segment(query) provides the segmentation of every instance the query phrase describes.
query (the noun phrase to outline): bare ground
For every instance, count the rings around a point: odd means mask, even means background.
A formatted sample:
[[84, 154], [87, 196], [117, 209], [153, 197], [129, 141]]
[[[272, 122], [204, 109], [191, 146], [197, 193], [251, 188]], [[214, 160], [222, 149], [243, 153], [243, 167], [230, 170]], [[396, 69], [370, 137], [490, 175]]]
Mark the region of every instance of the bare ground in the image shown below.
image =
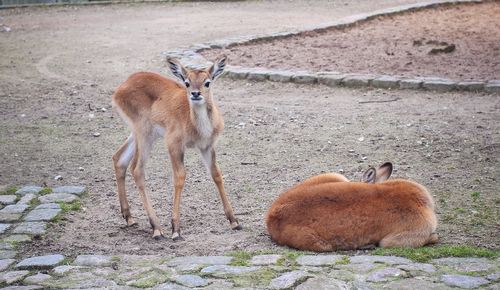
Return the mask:
[[307, 32], [296, 36], [232, 47], [228, 49], [204, 51], [204, 55], [211, 57], [222, 53], [227, 54], [234, 64], [243, 66], [315, 71], [336, 71], [347, 73], [385, 74], [412, 77], [439, 77], [460, 80], [488, 80], [500, 78], [500, 38], [500, 1], [483, 3], [452, 5], [389, 16], [379, 17], [348, 28], [335, 28], [319, 32]]
[[[126, 228], [120, 215], [110, 157], [128, 134], [124, 125], [109, 107], [109, 98], [115, 87], [133, 71], [144, 70], [165, 71], [159, 51], [217, 38], [265, 31], [269, 32], [323, 21], [373, 9], [371, 1], [355, 1], [346, 6], [343, 2], [315, 2], [318, 6], [289, 1], [232, 3], [197, 3], [71, 7], [0, 11], [1, 23], [12, 28], [11, 32], [0, 33], [0, 48], [5, 57], [0, 58], [1, 158], [0, 185], [46, 184], [52, 186], [67, 184], [85, 184], [90, 192], [81, 211], [68, 214], [63, 221], [52, 225], [48, 235], [21, 249], [26, 255], [61, 252], [69, 256], [86, 253], [164, 254], [168, 255], [217, 254], [239, 249], [256, 250], [276, 248], [266, 234], [262, 220], [267, 208], [279, 193], [297, 182], [319, 172], [344, 170], [348, 178], [357, 178], [366, 167], [390, 160], [396, 165], [395, 177], [410, 178], [426, 185], [437, 198], [441, 243], [465, 244], [499, 248], [498, 204], [500, 140], [500, 104], [498, 95], [467, 93], [438, 94], [418, 91], [360, 90], [289, 84], [259, 83], [223, 79], [214, 85], [215, 94], [226, 121], [226, 128], [217, 147], [218, 157], [236, 214], [245, 228], [238, 232], [230, 231], [214, 186], [207, 176], [197, 153], [191, 150], [187, 156], [188, 177], [181, 208], [181, 228], [186, 241], [175, 243], [169, 240], [157, 242], [150, 238], [151, 230], [132, 182], [128, 179], [129, 199], [139, 227]], [[158, 143], [147, 167], [147, 183], [152, 200], [165, 228], [169, 228], [172, 194], [171, 170], [164, 148]], [[377, 8], [411, 1], [381, 1]], [[362, 104], [358, 101], [397, 99], [393, 102]], [[288, 18], [278, 19], [274, 11], [284, 11]], [[254, 14], [263, 14], [267, 20], [251, 20]], [[195, 20], [192, 27], [183, 15], [188, 14]], [[55, 175], [63, 175], [63, 181], [54, 181]], [[335, 7], [332, 17], [326, 7]], [[472, 198], [472, 192], [479, 192], [479, 198]], [[200, 35], [194, 33], [203, 29], [208, 30]], [[220, 20], [216, 26], [207, 25]]]

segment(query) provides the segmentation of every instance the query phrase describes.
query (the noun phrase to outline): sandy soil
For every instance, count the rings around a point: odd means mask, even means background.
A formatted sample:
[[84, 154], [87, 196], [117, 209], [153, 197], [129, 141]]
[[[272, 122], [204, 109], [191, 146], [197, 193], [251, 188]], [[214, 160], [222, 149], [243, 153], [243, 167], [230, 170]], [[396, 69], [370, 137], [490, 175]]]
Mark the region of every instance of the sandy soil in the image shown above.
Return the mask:
[[233, 47], [223, 50], [207, 51], [203, 53], [209, 57], [222, 53], [227, 54], [234, 64], [249, 67], [259, 67], [315, 71], [337, 71], [347, 73], [358, 73], [400, 75], [410, 77], [421, 76], [428, 77], [432, 76], [460, 80], [483, 80], [498, 79], [500, 75], [500, 38], [500, 2], [488, 2], [480, 4], [465, 4], [418, 11], [395, 16], [380, 17], [346, 29], [332, 29], [322, 32], [305, 33], [288, 38]]
[[[212, 182], [207, 176], [197, 152], [189, 151], [186, 157], [188, 177], [181, 208], [181, 227], [186, 241], [177, 243], [168, 240], [157, 242], [150, 238], [151, 231], [132, 181], [128, 180], [129, 196], [133, 214], [139, 223], [137, 228], [122, 228], [124, 222], [120, 216], [111, 161], [112, 154], [128, 134], [123, 122], [109, 109], [110, 96], [117, 85], [132, 72], [139, 70], [166, 71], [160, 51], [224, 37], [278, 31], [315, 24], [378, 8], [417, 1], [379, 1], [376, 8], [371, 0], [360, 1], [316, 1], [314, 6], [307, 2], [269, 1], [226, 3], [190, 3], [44, 8], [0, 11], [1, 22], [12, 30], [0, 33], [0, 48], [4, 57], [0, 58], [0, 143], [2, 163], [0, 181], [4, 185], [45, 184], [52, 186], [67, 184], [85, 184], [90, 191], [81, 211], [67, 214], [64, 221], [52, 225], [52, 229], [44, 238], [22, 248], [24, 255], [59, 252], [72, 256], [83, 253], [163, 254], [167, 255], [216, 254], [238, 249], [253, 250], [276, 248], [265, 233], [263, 217], [272, 200], [283, 190], [311, 175], [326, 171], [344, 170], [347, 177], [356, 178], [370, 164], [375, 165], [388, 160], [395, 162], [395, 176], [414, 179], [428, 186], [437, 199], [442, 242], [498, 247], [498, 161], [500, 149], [500, 103], [497, 95], [462, 93], [433, 94], [429, 92], [335, 89], [319, 86], [247, 82], [222, 79], [213, 88], [226, 122], [226, 128], [217, 146], [218, 158], [236, 214], [245, 228], [238, 232], [230, 231]], [[172, 193], [171, 170], [164, 148], [158, 143], [147, 167], [147, 183], [151, 198], [165, 228], [169, 228]], [[395, 99], [399, 101], [382, 104], [360, 104], [359, 101]], [[480, 198], [472, 200], [471, 192], [480, 192]], [[54, 181], [55, 175], [63, 175], [63, 181]]]

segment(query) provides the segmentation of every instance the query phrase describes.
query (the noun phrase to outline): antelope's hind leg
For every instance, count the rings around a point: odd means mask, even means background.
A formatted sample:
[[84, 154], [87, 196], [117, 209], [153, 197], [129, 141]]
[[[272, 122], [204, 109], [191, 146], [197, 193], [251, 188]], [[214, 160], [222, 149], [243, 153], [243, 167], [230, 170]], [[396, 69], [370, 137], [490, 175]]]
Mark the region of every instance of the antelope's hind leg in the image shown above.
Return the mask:
[[127, 226], [131, 226], [136, 225], [136, 223], [131, 216], [130, 209], [126, 193], [125, 182], [127, 169], [135, 153], [135, 141], [132, 133], [127, 139], [120, 147], [112, 157], [114, 165], [117, 187], [118, 195], [122, 216], [126, 220]]
[[385, 237], [380, 241], [379, 246], [383, 248], [398, 247], [409, 247], [414, 248], [421, 247], [425, 245], [430, 243], [437, 242], [437, 234], [434, 233], [430, 234], [428, 230], [427, 229], [420, 231], [407, 231], [389, 235]]

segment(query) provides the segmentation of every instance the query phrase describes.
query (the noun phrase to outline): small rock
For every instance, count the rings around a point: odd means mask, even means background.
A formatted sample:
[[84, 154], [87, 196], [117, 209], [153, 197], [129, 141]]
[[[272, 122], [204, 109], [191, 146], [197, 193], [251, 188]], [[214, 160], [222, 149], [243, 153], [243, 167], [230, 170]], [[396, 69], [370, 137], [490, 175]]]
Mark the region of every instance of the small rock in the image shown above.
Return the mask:
[[20, 281], [29, 274], [29, 271], [10, 271], [8, 272], [0, 273], [0, 283], [12, 284], [13, 283]]
[[41, 273], [37, 273], [37, 274], [32, 276], [26, 277], [23, 281], [24, 284], [32, 285], [33, 284], [39, 284], [51, 278], [53, 278], [49, 275]]
[[53, 189], [53, 193], [62, 193], [71, 194], [79, 196], [86, 192], [86, 188], [83, 186], [61, 186]]
[[6, 232], [11, 226], [11, 224], [0, 224], [0, 234], [2, 234]]
[[374, 77], [369, 75], [349, 75], [342, 79], [342, 84], [348, 87], [360, 87], [369, 86]]
[[15, 195], [0, 195], [0, 204], [7, 205], [14, 204], [17, 198], [17, 196]]
[[259, 255], [252, 257], [252, 258], [250, 262], [251, 265], [267, 265], [276, 264], [278, 261], [282, 256], [280, 255]]
[[29, 193], [33, 194], [37, 194], [44, 189], [42, 188], [44, 187], [36, 186], [25, 186], [15, 192], [17, 193], [15, 194], [24, 195]]
[[92, 134], [94, 138], [95, 137], [98, 137], [102, 134], [98, 133], [100, 132], [96, 132]]
[[58, 181], [63, 180], [63, 177], [60, 175], [58, 175], [54, 177], [54, 180]]
[[25, 204], [17, 204], [13, 205], [8, 205], [1, 210], [0, 209], [0, 213], [23, 213], [29, 206]]
[[112, 262], [112, 257], [110, 256], [98, 255], [78, 255], [76, 259], [73, 264], [75, 265], [82, 266], [98, 266], [96, 267], [110, 266]]
[[374, 272], [369, 275], [366, 280], [366, 281], [371, 282], [382, 282], [390, 280], [392, 278], [400, 277], [405, 275], [406, 273], [403, 271], [399, 269], [395, 268], [386, 268]]
[[32, 211], [25, 216], [24, 220], [27, 221], [49, 221], [56, 217], [61, 211], [61, 209], [38, 209]]
[[64, 256], [60, 254], [56, 254], [54, 255], [50, 255], [33, 257], [22, 260], [21, 262], [16, 265], [16, 268], [23, 269], [44, 269], [53, 268], [53, 267], [58, 265], [59, 264], [64, 260]]
[[304, 255], [306, 256], [301, 256], [297, 258], [297, 263], [302, 266], [316, 266], [333, 265], [341, 260], [345, 257], [341, 255], [319, 255], [315, 256], [311, 255]]
[[287, 289], [291, 288], [307, 279], [310, 275], [303, 271], [292, 271], [294, 272], [289, 272], [282, 275], [272, 280], [271, 280], [270, 284], [268, 288], [271, 289]]
[[199, 276], [195, 275], [180, 275], [175, 277], [174, 278], [175, 282], [179, 283], [180, 284], [191, 288], [198, 287], [203, 287], [208, 285], [209, 284], [207, 280]]
[[39, 201], [42, 203], [56, 203], [61, 202], [70, 203], [78, 199], [78, 197], [72, 194], [64, 193], [51, 193], [46, 195], [39, 197]]
[[457, 287], [466, 288], [470, 289], [471, 288], [476, 288], [489, 283], [489, 281], [481, 277], [477, 277], [461, 275], [444, 275], [440, 278], [444, 283], [450, 286]]
[[0, 272], [4, 271], [5, 270], [17, 260], [14, 259], [1, 259], [0, 262]]
[[401, 89], [418, 89], [422, 87], [423, 81], [419, 79], [404, 79], [399, 82], [399, 85]]
[[11, 233], [20, 234], [41, 235], [46, 233], [46, 222], [23, 222], [18, 225]]

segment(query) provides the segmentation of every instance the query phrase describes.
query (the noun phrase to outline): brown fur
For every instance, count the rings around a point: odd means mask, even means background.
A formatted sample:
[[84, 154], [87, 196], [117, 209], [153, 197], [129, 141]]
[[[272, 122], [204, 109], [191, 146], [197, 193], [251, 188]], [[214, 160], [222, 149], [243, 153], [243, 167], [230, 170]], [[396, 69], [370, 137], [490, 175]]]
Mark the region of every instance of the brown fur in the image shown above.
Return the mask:
[[[135, 73], [120, 85], [112, 97], [113, 105], [127, 123], [133, 132], [113, 156], [119, 198], [122, 214], [129, 226], [134, 224], [130, 211], [125, 189], [125, 178], [127, 167], [130, 165], [133, 176], [153, 230], [153, 237], [158, 238], [164, 235], [155, 212], [145, 191], [145, 178], [144, 167], [154, 142], [157, 138], [162, 137], [168, 150], [173, 169], [174, 185], [174, 196], [172, 222], [172, 239], [181, 239], [180, 232], [180, 196], [185, 182], [186, 174], [184, 166], [184, 155], [186, 148], [196, 147], [201, 153], [206, 166], [216, 185], [220, 194], [226, 216], [229, 220], [233, 229], [240, 229], [224, 189], [221, 171], [217, 165], [215, 151], [213, 147], [224, 126], [223, 118], [213, 99], [210, 89], [205, 83], [214, 81], [224, 68], [226, 59], [222, 56], [211, 68], [203, 70], [187, 70], [177, 60], [169, 59], [170, 67], [173, 73], [182, 83], [164, 77], [154, 73], [143, 72]], [[197, 91], [202, 97], [201, 101], [192, 98]]]
[[359, 249], [371, 245], [378, 245], [382, 247], [419, 247], [429, 243], [438, 242], [436, 233], [437, 221], [434, 211], [434, 203], [432, 197], [424, 187], [414, 182], [402, 180], [387, 181], [375, 184], [370, 184], [359, 182], [347, 182], [344, 176], [333, 174], [324, 174], [309, 179], [280, 195], [272, 205], [267, 215], [266, 222], [268, 231], [271, 237], [276, 243], [299, 249], [322, 252], [326, 251]]

